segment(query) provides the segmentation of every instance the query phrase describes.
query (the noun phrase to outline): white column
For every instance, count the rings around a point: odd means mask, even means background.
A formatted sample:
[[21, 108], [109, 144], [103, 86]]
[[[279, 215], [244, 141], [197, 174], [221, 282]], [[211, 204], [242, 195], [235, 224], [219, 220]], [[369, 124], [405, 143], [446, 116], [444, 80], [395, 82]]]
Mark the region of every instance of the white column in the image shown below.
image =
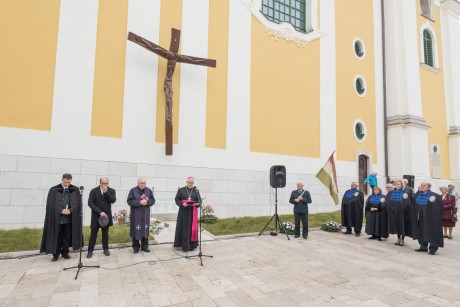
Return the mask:
[[389, 175], [393, 177], [400, 177], [404, 174], [409, 174], [421, 177], [429, 177], [428, 136], [428, 127], [424, 118], [423, 119], [421, 92], [419, 51], [418, 47], [417, 10], [418, 1], [385, 0], [385, 39], [386, 75], [387, 117], [389, 145], [388, 149], [389, 163]]
[[320, 161], [326, 161], [330, 155], [336, 148], [336, 129], [331, 129], [331, 123], [336, 123], [336, 53], [335, 13], [335, 1], [331, 0], [324, 0], [320, 2], [320, 9], [321, 31], [325, 36], [320, 39], [320, 95], [321, 99], [320, 106]]
[[[181, 63], [180, 83], [180, 105], [179, 126], [174, 128], [178, 130], [178, 146], [175, 146], [178, 152], [190, 151], [190, 149], [203, 151], [205, 147], [206, 125], [206, 105], [207, 83], [207, 67]], [[209, 0], [183, 0], [183, 7], [181, 41], [181, 46], [180, 50], [182, 54], [199, 57], [207, 58], [208, 54], [208, 42]]]
[[385, 165], [384, 136], [384, 124], [383, 87], [383, 67], [382, 36], [382, 23], [381, 0], [373, 0], [374, 33], [374, 54], [375, 92], [375, 104], [376, 120], [375, 124], [376, 130], [376, 141], [378, 164], [375, 164], [371, 167], [380, 174], [378, 175], [384, 175]]
[[236, 152], [249, 153], [250, 149], [250, 85], [251, 47], [251, 15], [250, 11], [246, 9], [240, 1], [230, 1], [229, 6], [229, 31], [228, 70], [227, 105], [227, 152], [231, 154]]
[[85, 136], [90, 135], [95, 61], [98, 9], [99, 1], [84, 1], [62, 0], [60, 7], [58, 38], [57, 47], [53, 104], [51, 132], [61, 137], [63, 136], [68, 140], [75, 136]]
[[[158, 67], [158, 58], [159, 56], [140, 46], [128, 40], [126, 46], [125, 82], [124, 87], [123, 120], [123, 129], [122, 138], [124, 143], [136, 145], [148, 143], [153, 143], [155, 139]], [[127, 32], [132, 32], [158, 44], [159, 40], [160, 14], [160, 0], [129, 0], [128, 15]]]
[[450, 170], [451, 178], [455, 180], [460, 180], [460, 89], [460, 7], [460, 2], [453, 0], [447, 0], [442, 2], [441, 7], [441, 21], [442, 31], [443, 53], [444, 65], [442, 68], [444, 72], [444, 77], [447, 117], [447, 122], [449, 129]]

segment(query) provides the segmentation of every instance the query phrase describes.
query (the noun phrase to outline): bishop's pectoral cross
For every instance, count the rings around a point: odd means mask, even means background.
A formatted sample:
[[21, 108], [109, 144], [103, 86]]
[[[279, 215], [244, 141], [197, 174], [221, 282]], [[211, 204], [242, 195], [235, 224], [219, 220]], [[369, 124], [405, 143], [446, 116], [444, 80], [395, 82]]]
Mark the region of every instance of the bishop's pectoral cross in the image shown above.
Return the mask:
[[175, 68], [177, 62], [181, 63], [185, 63], [211, 67], [216, 67], [216, 60], [211, 59], [201, 58], [178, 54], [180, 38], [180, 30], [172, 28], [171, 41], [169, 51], [129, 31], [128, 40], [133, 42], [164, 58], [168, 60], [167, 65], [167, 72], [164, 81], [164, 89], [166, 98], [165, 113], [165, 129], [166, 147], [165, 151], [166, 155], [172, 155], [173, 151], [173, 134], [172, 111], [173, 102], [172, 97], [173, 92], [172, 87], [172, 78]]

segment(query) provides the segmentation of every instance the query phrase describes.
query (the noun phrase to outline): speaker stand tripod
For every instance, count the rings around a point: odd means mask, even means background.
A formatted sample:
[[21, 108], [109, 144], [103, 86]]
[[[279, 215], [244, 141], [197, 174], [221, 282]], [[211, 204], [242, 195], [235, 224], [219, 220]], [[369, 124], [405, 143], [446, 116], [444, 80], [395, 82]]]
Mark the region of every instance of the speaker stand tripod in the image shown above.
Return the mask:
[[[275, 188], [275, 213], [270, 219], [262, 230], [260, 231], [259, 236], [262, 234], [273, 219], [274, 217], [275, 219], [275, 231], [278, 232], [278, 226], [281, 232], [282, 226], [281, 221], [277, 212], [277, 188]], [[289, 236], [287, 233], [287, 231], [284, 231], [286, 236], [288, 240], [290, 240]]]
[[84, 238], [83, 233], [83, 193], [84, 187], [80, 185], [81, 201], [81, 207], [80, 211], [81, 223], [80, 225], [81, 229], [81, 241], [80, 248], [79, 261], [77, 266], [69, 267], [70, 268], [65, 268], [62, 270], [67, 270], [71, 269], [78, 268], [75, 278], [75, 281], [77, 278], [81, 268], [86, 268], [90, 267], [94, 268], [98, 268], [101, 266], [97, 265], [93, 265], [89, 266], [87, 265], [83, 265], [82, 260], [81, 262], [82, 256], [83, 242]]

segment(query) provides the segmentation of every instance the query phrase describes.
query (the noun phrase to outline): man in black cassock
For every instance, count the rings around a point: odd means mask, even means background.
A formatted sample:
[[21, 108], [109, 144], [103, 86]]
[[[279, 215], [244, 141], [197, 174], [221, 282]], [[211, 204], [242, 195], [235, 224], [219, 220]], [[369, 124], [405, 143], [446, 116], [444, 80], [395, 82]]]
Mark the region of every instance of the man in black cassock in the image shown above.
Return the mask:
[[[87, 258], [91, 258], [93, 254], [99, 228], [101, 228], [102, 238], [103, 252], [105, 256], [110, 256], [108, 241], [109, 241], [109, 227], [113, 225], [111, 205], [116, 202], [116, 193], [114, 189], [109, 187], [109, 180], [105, 176], [99, 179], [100, 185], [90, 191], [88, 201], [88, 205], [91, 209], [92, 214], [91, 217], [91, 225], [90, 223], [91, 233], [88, 248]], [[104, 217], [108, 219], [108, 225], [102, 228], [99, 224], [99, 217]]]
[[175, 199], [176, 204], [179, 208], [174, 242], [174, 248], [180, 248], [185, 252], [196, 249], [198, 245], [198, 208], [201, 204], [201, 198], [198, 190], [194, 185], [194, 178], [191, 176], [187, 178], [186, 186], [178, 189]]
[[150, 207], [155, 204], [155, 199], [152, 190], [146, 187], [146, 178], [140, 177], [138, 180], [138, 185], [130, 190], [128, 195], [127, 202], [130, 207], [130, 236], [132, 240], [133, 253], [138, 253], [140, 249], [146, 252], [150, 252], [148, 247], [149, 243], [150, 215]]
[[69, 248], [78, 249], [82, 246], [81, 220], [81, 197], [80, 190], [75, 186], [71, 184], [72, 178], [72, 174], [63, 174], [62, 179], [62, 183], [50, 188], [47, 199], [46, 212], [40, 251], [49, 254], [53, 254], [51, 261], [57, 261], [60, 254], [64, 259], [70, 259], [69, 252]]
[[342, 226], [346, 227], [347, 231], [342, 234], [352, 234], [352, 228], [354, 226], [355, 236], [359, 237], [361, 232], [363, 220], [364, 196], [362, 192], [357, 189], [358, 186], [356, 182], [351, 182], [351, 189], [347, 190], [344, 195], [342, 201], [341, 208], [341, 212]]
[[419, 191], [415, 194], [414, 198], [412, 214], [412, 235], [413, 239], [418, 239], [420, 247], [414, 251], [421, 252], [426, 252], [429, 250], [429, 255], [435, 255], [439, 247], [443, 247], [443, 233], [442, 226], [443, 208], [442, 197], [438, 194], [431, 191], [431, 184], [427, 182], [422, 182]]
[[312, 202], [309, 191], [303, 189], [303, 182], [297, 182], [297, 189], [291, 192], [291, 196], [290, 197], [289, 202], [294, 205], [293, 209], [295, 222], [294, 234], [294, 238], [300, 237], [300, 220], [302, 220], [302, 235], [304, 239], [308, 239], [308, 204]]

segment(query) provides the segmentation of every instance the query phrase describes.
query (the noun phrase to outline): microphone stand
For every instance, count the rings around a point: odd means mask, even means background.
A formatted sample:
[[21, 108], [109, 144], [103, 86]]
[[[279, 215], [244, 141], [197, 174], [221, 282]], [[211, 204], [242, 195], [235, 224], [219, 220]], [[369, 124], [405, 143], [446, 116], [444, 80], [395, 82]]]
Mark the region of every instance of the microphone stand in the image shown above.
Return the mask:
[[101, 266], [97, 265], [90, 265], [92, 266], [83, 265], [82, 260], [81, 262], [82, 257], [83, 239], [84, 241], [83, 230], [83, 193], [84, 187], [80, 186], [81, 201], [80, 202], [81, 207], [80, 212], [81, 221], [80, 225], [81, 229], [81, 237], [80, 248], [79, 261], [77, 266], [69, 267], [70, 268], [65, 268], [62, 270], [67, 270], [75, 268], [78, 268], [75, 278], [75, 281], [77, 278], [81, 268], [86, 267], [91, 267], [98, 268]]
[[185, 256], [185, 258], [193, 258], [197, 257], [201, 260], [200, 261], [202, 267], [203, 265], [202, 257], [214, 258], [213, 257], [212, 255], [204, 255], [202, 252], [201, 244], [202, 240], [202, 229], [201, 225], [202, 219], [202, 199], [198, 190], [195, 186], [194, 188], [196, 190], [199, 200], [200, 207], [199, 208], [199, 253], [196, 255], [189, 256]]

